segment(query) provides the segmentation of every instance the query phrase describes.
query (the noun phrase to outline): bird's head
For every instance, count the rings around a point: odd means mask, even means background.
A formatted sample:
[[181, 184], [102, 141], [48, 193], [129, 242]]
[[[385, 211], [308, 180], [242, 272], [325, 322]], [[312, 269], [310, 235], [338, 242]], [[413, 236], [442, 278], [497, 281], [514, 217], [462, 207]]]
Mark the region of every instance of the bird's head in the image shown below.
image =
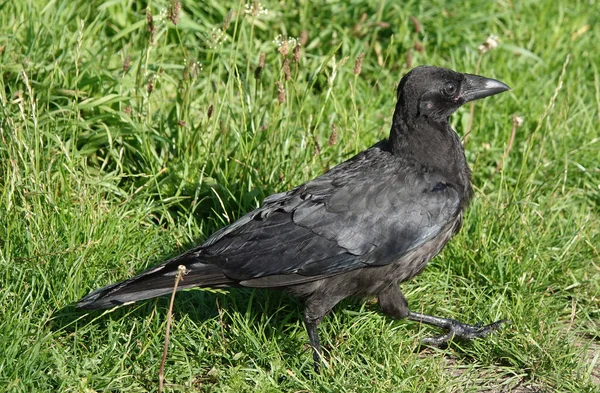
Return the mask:
[[497, 80], [476, 75], [460, 73], [447, 69], [429, 66], [421, 66], [413, 69], [403, 77], [398, 87], [398, 102], [396, 111], [413, 118], [424, 116], [437, 121], [444, 121], [461, 106], [468, 102], [500, 93], [510, 89], [507, 85]]

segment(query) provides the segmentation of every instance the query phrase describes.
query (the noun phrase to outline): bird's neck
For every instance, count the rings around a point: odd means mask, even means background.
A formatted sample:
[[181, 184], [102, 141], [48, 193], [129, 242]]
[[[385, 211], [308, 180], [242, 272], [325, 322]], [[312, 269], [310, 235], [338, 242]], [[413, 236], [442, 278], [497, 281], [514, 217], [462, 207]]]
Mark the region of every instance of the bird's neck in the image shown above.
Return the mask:
[[391, 149], [394, 155], [421, 171], [440, 174], [462, 191], [465, 198], [469, 198], [471, 193], [470, 172], [461, 142], [458, 136], [447, 121], [433, 121], [424, 117], [418, 117], [411, 121], [395, 116], [389, 139]]

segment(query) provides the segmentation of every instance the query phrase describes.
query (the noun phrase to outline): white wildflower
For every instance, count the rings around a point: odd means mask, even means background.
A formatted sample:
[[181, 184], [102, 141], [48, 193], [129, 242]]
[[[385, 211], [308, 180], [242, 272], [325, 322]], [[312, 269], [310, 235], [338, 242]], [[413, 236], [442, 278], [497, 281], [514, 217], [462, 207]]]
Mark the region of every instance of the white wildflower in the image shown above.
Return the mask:
[[184, 59], [184, 65], [183, 76], [185, 80], [193, 79], [197, 78], [198, 74], [203, 70], [203, 68], [202, 64], [198, 61], [192, 61], [188, 63], [188, 59]]
[[284, 38], [281, 34], [276, 36], [273, 42], [278, 48], [279, 52], [284, 56], [285, 56], [289, 53], [290, 49], [300, 45], [299, 43], [299, 39], [292, 37], [288, 37]]
[[273, 43], [279, 47], [287, 43], [288, 47], [294, 47], [299, 44], [298, 43], [298, 39], [293, 37], [289, 37], [285, 38], [280, 34], [281, 35], [277, 35], [273, 41]]
[[168, 12], [167, 8], [161, 8], [157, 16], [155, 16], [155, 20], [159, 21], [161, 24], [165, 24], [167, 20]]
[[210, 48], [214, 48], [219, 45], [223, 44], [228, 38], [228, 36], [225, 31], [221, 28], [214, 27], [212, 31], [208, 38]]
[[256, 1], [253, 1], [255, 2], [245, 4], [245, 11], [244, 11], [246, 15], [256, 16], [261, 15], [267, 15], [269, 10], [265, 8], [260, 2]]
[[517, 127], [520, 127], [524, 122], [524, 118], [520, 116], [515, 116], [514, 119], [514, 121]]
[[478, 49], [481, 53], [485, 53], [494, 49], [498, 47], [498, 37], [494, 35], [490, 35], [483, 44], [479, 45]]

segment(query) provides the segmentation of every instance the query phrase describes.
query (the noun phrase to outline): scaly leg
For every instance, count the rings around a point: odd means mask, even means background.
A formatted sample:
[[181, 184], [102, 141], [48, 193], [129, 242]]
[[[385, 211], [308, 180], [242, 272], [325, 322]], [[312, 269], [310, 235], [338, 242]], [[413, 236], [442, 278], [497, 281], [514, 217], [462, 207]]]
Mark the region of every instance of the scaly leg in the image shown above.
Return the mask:
[[448, 330], [448, 332], [442, 335], [434, 337], [430, 337], [422, 339], [422, 343], [433, 345], [440, 345], [449, 341], [456, 337], [465, 340], [470, 340], [476, 338], [482, 338], [486, 336], [490, 333], [499, 329], [503, 323], [510, 323], [505, 320], [500, 320], [484, 326], [482, 324], [472, 325], [465, 324], [453, 319], [444, 318], [417, 313], [413, 312], [409, 310], [405, 299], [398, 286], [395, 284], [389, 287], [379, 294], [378, 299], [382, 310], [385, 314], [398, 319], [405, 318], [434, 326]]
[[315, 372], [318, 373], [320, 370], [320, 365], [322, 361], [322, 356], [319, 338], [317, 329], [318, 325], [318, 321], [309, 321], [305, 319], [305, 323], [309, 339], [310, 344], [312, 348], [313, 353], [314, 367]]
[[456, 337], [464, 340], [468, 340], [485, 337], [492, 332], [500, 329], [502, 324], [509, 323], [507, 320], [499, 320], [487, 325], [483, 325], [479, 323], [475, 325], [469, 325], [453, 319], [444, 318], [416, 313], [409, 311], [407, 318], [410, 320], [417, 321], [448, 330], [445, 334], [433, 337], [429, 337], [422, 339], [422, 343], [438, 346], [451, 340]]
[[313, 351], [314, 368], [315, 372], [319, 372], [321, 364], [325, 362], [321, 350], [318, 332], [318, 326], [323, 318], [339, 301], [343, 299], [342, 295], [332, 296], [324, 294], [318, 294], [318, 295], [311, 297], [306, 300], [304, 312], [304, 320], [307, 331], [309, 337], [309, 341]]

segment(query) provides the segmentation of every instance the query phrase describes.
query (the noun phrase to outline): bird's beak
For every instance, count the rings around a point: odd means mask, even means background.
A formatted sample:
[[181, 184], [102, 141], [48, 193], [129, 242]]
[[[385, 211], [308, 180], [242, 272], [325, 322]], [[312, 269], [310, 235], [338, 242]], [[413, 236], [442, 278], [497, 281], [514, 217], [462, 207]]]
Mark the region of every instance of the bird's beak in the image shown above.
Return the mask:
[[505, 91], [510, 90], [510, 87], [503, 83], [497, 80], [476, 75], [469, 74], [465, 74], [466, 79], [462, 84], [460, 96], [465, 102], [467, 102], [498, 94]]

